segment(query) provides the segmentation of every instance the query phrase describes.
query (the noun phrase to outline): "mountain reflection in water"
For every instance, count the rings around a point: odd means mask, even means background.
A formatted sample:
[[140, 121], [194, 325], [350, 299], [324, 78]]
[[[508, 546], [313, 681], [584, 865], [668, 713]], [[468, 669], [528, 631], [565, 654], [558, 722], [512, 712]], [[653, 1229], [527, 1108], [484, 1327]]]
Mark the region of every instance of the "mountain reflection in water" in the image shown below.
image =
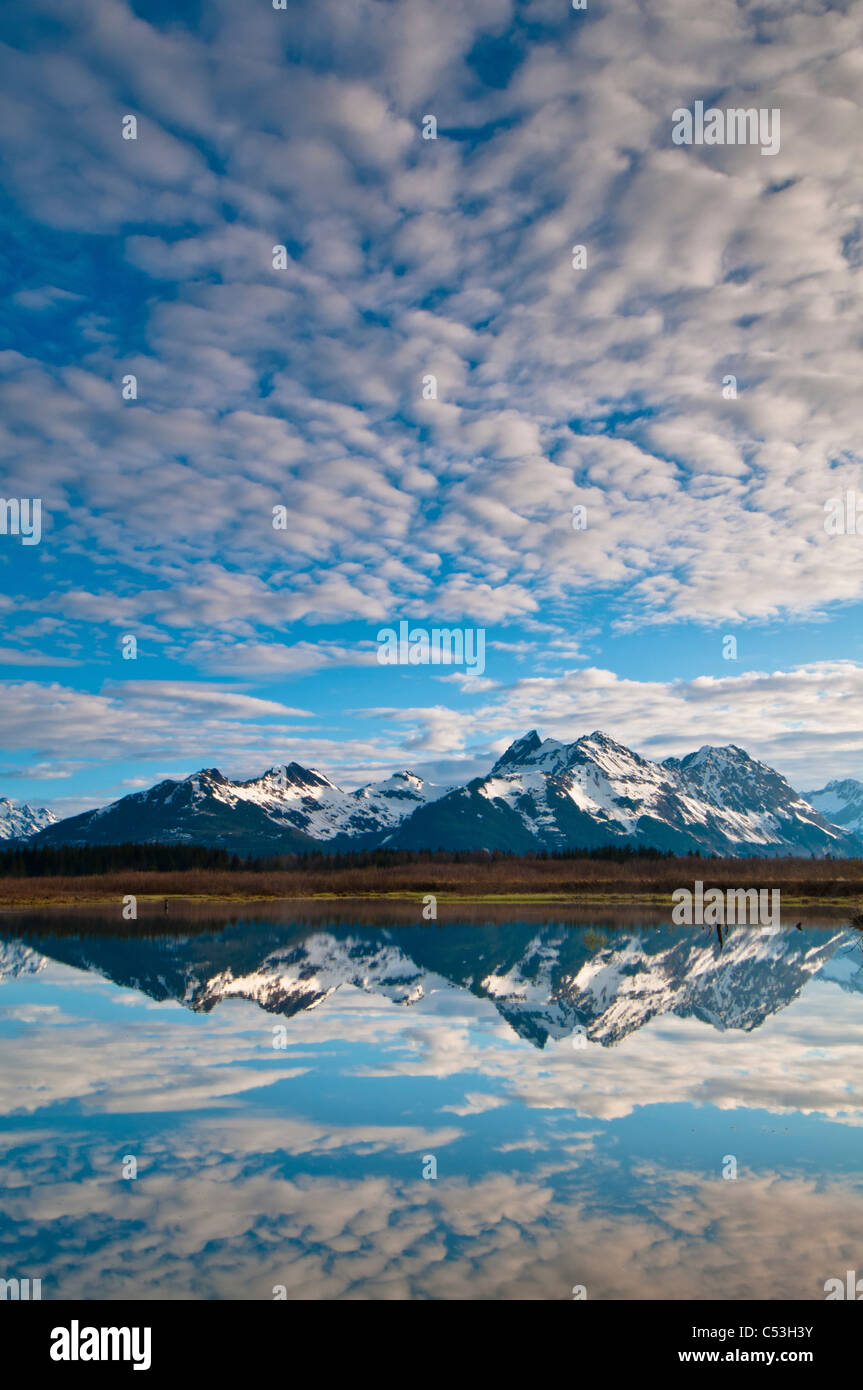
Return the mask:
[[[118, 927], [115, 910], [7, 914], [0, 935], [0, 1165], [0, 1261], [7, 1277], [42, 1277], [44, 1298], [270, 1298], [280, 1285], [290, 1298], [570, 1298], [573, 1285], [586, 1285], [588, 1298], [824, 1298], [824, 1281], [863, 1260], [863, 1186], [859, 1173], [863, 1061], [863, 954], [860, 933], [822, 915], [771, 935], [754, 928], [679, 928], [651, 910], [448, 908], [446, 922], [417, 925], [413, 907], [341, 904], [202, 906]], [[129, 1155], [137, 1161], [137, 1178], [122, 1177]]]

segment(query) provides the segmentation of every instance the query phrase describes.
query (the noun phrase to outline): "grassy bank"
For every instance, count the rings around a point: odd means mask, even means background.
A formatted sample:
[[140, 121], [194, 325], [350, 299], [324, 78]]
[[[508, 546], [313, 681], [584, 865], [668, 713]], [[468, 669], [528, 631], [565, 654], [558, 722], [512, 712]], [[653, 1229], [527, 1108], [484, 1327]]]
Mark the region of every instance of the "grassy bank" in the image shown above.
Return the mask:
[[0, 877], [0, 907], [12, 908], [33, 905], [117, 902], [129, 893], [142, 900], [175, 899], [233, 902], [299, 899], [373, 898], [411, 900], [431, 892], [444, 902], [670, 904], [672, 891], [701, 880], [710, 888], [779, 888], [785, 907], [797, 903], [859, 907], [863, 902], [863, 860], [757, 859], [709, 859], [682, 857], [618, 862], [600, 859], [548, 860], [516, 858], [468, 862], [418, 862], [402, 864], [326, 865], [260, 870], [245, 869], [115, 870], [99, 874]]

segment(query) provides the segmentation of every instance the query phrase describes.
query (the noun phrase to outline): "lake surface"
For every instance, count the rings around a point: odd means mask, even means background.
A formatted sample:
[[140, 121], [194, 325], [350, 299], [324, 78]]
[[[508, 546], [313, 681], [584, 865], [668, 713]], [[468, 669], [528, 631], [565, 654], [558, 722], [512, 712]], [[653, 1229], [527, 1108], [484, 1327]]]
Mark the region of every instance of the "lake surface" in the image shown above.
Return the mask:
[[338, 904], [190, 908], [178, 919], [117, 924], [114, 910], [7, 915], [0, 922], [0, 1277], [42, 1278], [42, 1298], [295, 1299], [571, 1299], [581, 1285], [589, 1299], [824, 1299], [824, 1281], [863, 1267], [863, 946], [860, 933], [822, 915], [769, 936], [756, 928], [730, 928], [721, 944], [711, 929], [671, 927], [668, 916], [647, 910], [562, 912], [448, 908], [448, 920], [417, 925], [414, 909]]

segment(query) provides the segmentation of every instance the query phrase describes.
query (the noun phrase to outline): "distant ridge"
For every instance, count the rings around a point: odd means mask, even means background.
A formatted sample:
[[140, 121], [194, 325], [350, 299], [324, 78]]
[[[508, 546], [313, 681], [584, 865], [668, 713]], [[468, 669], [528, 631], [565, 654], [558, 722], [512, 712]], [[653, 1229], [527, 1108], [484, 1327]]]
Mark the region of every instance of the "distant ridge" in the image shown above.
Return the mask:
[[0, 797], [0, 841], [28, 838], [37, 831], [57, 821], [56, 815], [46, 808], [35, 808], [26, 803], [17, 803], [5, 797]]
[[728, 855], [814, 855], [857, 856], [863, 853], [863, 784], [834, 783], [808, 800], [795, 791], [784, 777], [737, 746], [705, 746], [681, 758], [653, 763], [599, 730], [566, 744], [530, 730], [506, 748], [487, 774], [452, 788], [433, 786], [408, 770], [352, 791], [342, 790], [323, 773], [292, 760], [248, 781], [232, 782], [216, 768], [203, 769], [182, 780], [167, 780], [105, 806], [34, 830], [27, 841], [35, 845], [94, 844], [155, 841], [210, 845], [246, 854], [377, 847], [524, 852], [619, 845], [648, 846], [677, 853], [701, 852]]
[[806, 793], [806, 799], [831, 822], [859, 836], [863, 836], [863, 782], [854, 779], [832, 780], [822, 789]]

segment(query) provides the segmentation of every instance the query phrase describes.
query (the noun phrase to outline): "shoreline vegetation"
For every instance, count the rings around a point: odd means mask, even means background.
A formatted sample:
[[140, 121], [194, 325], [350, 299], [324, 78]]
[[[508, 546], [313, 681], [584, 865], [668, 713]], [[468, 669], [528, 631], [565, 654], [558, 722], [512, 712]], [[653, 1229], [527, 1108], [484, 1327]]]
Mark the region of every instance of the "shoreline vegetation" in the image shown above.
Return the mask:
[[48, 906], [120, 904], [129, 894], [150, 910], [175, 902], [220, 903], [361, 900], [422, 904], [423, 898], [432, 893], [440, 904], [635, 906], [671, 909], [671, 893], [701, 880], [706, 887], [779, 889], [783, 907], [829, 907], [858, 913], [863, 902], [863, 860], [836, 859], [676, 856], [655, 850], [604, 849], [524, 856], [478, 851], [428, 853], [379, 850], [328, 855], [319, 853], [252, 859], [195, 846], [127, 845], [0, 850], [0, 910]]

